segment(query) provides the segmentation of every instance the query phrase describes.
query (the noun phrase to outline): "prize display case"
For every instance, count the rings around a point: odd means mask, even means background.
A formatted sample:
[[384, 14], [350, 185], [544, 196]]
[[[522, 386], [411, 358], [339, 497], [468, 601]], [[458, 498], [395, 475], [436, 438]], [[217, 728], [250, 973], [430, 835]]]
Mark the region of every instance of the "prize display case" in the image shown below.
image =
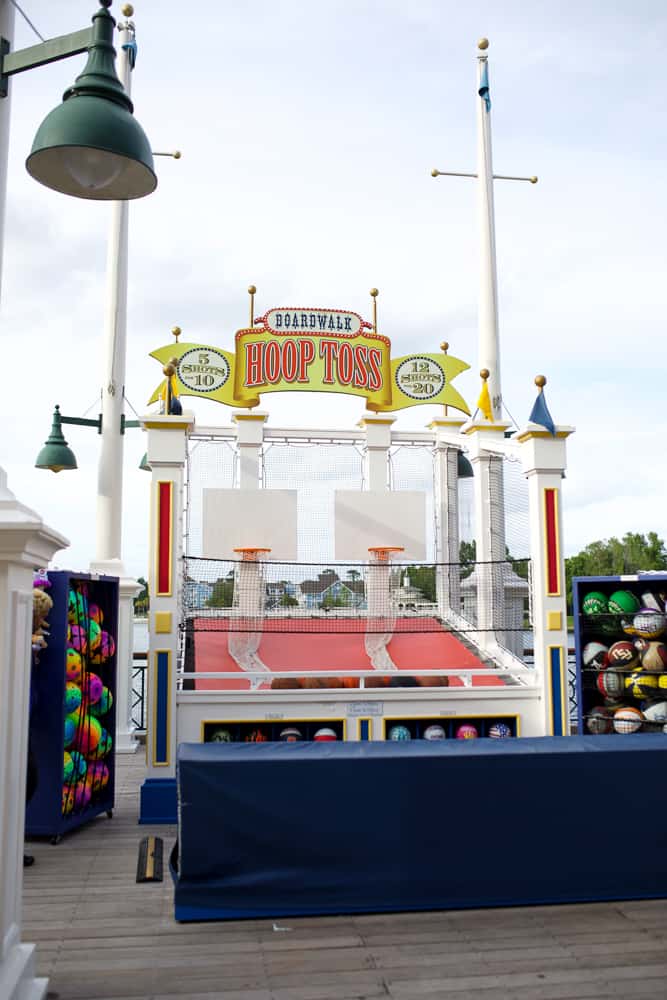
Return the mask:
[[206, 720], [202, 722], [202, 742], [299, 742], [304, 741], [327, 742], [341, 741], [346, 739], [346, 722], [345, 718], [335, 719], [294, 718], [296, 719], [275, 721], [259, 720]]
[[29, 760], [35, 779], [35, 788], [26, 807], [26, 836], [51, 836], [54, 843], [66, 832], [105, 812], [111, 817], [114, 803], [115, 751], [116, 642], [118, 623], [118, 579], [59, 571], [48, 572], [48, 593], [53, 603], [49, 613], [45, 647], [34, 653], [31, 674], [31, 703], [29, 733]]
[[662, 732], [667, 723], [667, 574], [647, 573], [630, 576], [600, 577], [575, 577], [572, 583], [576, 668], [578, 727], [579, 733], [625, 735], [633, 733]]

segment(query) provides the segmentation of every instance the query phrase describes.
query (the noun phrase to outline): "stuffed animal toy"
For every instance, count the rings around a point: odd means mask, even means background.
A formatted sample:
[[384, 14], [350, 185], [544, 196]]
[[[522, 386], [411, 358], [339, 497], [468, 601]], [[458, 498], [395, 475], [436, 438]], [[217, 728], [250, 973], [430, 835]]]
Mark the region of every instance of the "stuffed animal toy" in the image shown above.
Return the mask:
[[45, 576], [37, 576], [34, 581], [33, 588], [32, 650], [37, 653], [47, 646], [46, 638], [49, 634], [47, 617], [53, 606], [53, 601], [43, 588], [51, 585]]

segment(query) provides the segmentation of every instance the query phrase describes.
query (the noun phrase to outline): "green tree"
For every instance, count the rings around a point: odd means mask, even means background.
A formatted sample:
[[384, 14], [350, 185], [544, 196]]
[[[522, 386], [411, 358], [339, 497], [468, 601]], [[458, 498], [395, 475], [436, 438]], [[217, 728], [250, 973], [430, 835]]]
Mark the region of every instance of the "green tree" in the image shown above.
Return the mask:
[[298, 606], [298, 600], [294, 597], [288, 594], [283, 594], [280, 599], [279, 606], [284, 607], [294, 607]]
[[234, 574], [231, 570], [225, 578], [220, 578], [214, 583], [212, 592], [210, 597], [206, 603], [208, 607], [231, 607], [233, 603], [234, 585]]
[[434, 566], [421, 566], [411, 565], [406, 570], [411, 586], [420, 591], [423, 595], [425, 601], [432, 603], [436, 602], [436, 572]]
[[470, 542], [464, 541], [460, 543], [459, 551], [460, 573], [461, 579], [465, 579], [472, 574], [476, 560], [476, 543], [474, 540]]
[[584, 576], [610, 576], [631, 574], [643, 571], [667, 569], [667, 552], [664, 541], [654, 532], [644, 534], [627, 532], [620, 541], [617, 537], [592, 542], [578, 554], [565, 560], [568, 608], [572, 609], [572, 578]]
[[143, 577], [139, 577], [137, 581], [143, 588], [133, 601], [134, 616], [144, 616], [148, 613], [149, 607], [148, 583]]

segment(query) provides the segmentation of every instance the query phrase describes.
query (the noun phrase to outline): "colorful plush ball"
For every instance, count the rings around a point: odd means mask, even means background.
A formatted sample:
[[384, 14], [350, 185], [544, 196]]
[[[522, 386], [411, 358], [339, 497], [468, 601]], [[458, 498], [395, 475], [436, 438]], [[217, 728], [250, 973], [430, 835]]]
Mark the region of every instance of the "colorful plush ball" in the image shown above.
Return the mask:
[[607, 660], [608, 646], [596, 641], [591, 641], [584, 646], [582, 652], [582, 657], [583, 667], [590, 668], [602, 669], [607, 666]]
[[68, 815], [72, 813], [74, 809], [75, 797], [75, 786], [68, 784], [64, 784], [62, 790], [62, 815]]
[[438, 724], [434, 724], [428, 726], [424, 731], [423, 738], [430, 741], [433, 740], [442, 740], [446, 738], [446, 734], [444, 728]]
[[70, 755], [72, 762], [75, 776], [77, 780], [86, 776], [88, 766], [85, 758], [78, 750], [71, 750]]
[[266, 734], [263, 730], [259, 729], [254, 729], [245, 736], [245, 742], [265, 742], [269, 739]]
[[635, 614], [631, 621], [623, 625], [623, 630], [628, 634], [635, 635], [644, 639], [657, 639], [662, 635], [667, 627], [667, 618], [664, 613], [643, 607], [637, 614]]
[[612, 644], [607, 652], [608, 666], [618, 669], [630, 670], [638, 663], [639, 655], [633, 643], [628, 640], [622, 640]]
[[399, 741], [411, 740], [411, 732], [405, 725], [394, 725], [389, 729], [388, 736], [390, 740]]
[[112, 636], [107, 632], [103, 630], [101, 633], [100, 642], [96, 649], [91, 653], [90, 662], [96, 665], [104, 662], [114, 655], [115, 649], [115, 642]]
[[614, 731], [621, 734], [627, 734], [636, 732], [641, 728], [643, 720], [643, 713], [637, 708], [631, 706], [617, 709], [614, 713], [613, 718], [613, 723]]
[[113, 744], [113, 740], [110, 734], [104, 727], [101, 727], [101, 733], [99, 741], [96, 747], [87, 754], [88, 763], [100, 761], [108, 755], [112, 748]]
[[607, 598], [603, 593], [594, 591], [585, 595], [582, 604], [583, 615], [590, 616], [605, 614], [608, 612], [608, 603]]
[[86, 781], [90, 788], [92, 794], [97, 794], [105, 788], [109, 780], [109, 769], [105, 763], [98, 761], [90, 764], [87, 776]]
[[73, 746], [85, 756], [87, 756], [95, 751], [100, 741], [102, 733], [102, 728], [98, 720], [90, 715], [86, 714], [82, 718], [76, 732], [73, 743]]
[[326, 727], [322, 727], [315, 732], [313, 737], [314, 741], [323, 742], [332, 742], [337, 740], [337, 735], [333, 729]]
[[63, 755], [63, 779], [65, 784], [71, 783], [74, 778], [74, 762], [70, 753], [65, 751]]
[[646, 721], [656, 724], [667, 724], [667, 701], [662, 701], [640, 706]]
[[208, 737], [208, 741], [213, 742], [232, 742], [232, 736], [229, 729], [219, 728], [212, 731]]
[[624, 679], [622, 674], [612, 670], [605, 670], [598, 674], [596, 682], [598, 690], [602, 693], [605, 698], [612, 699], [616, 699], [622, 696], [624, 689]]
[[88, 701], [91, 705], [99, 701], [102, 695], [104, 685], [100, 677], [96, 674], [91, 672], [85, 675], [83, 681], [82, 689]]
[[640, 603], [637, 597], [629, 590], [618, 590], [608, 597], [608, 609], [610, 613], [628, 615], [635, 614], [640, 608]]
[[70, 590], [68, 596], [68, 621], [70, 625], [82, 625], [87, 617], [88, 611], [87, 599], [83, 593], [74, 590]]
[[503, 739], [512, 737], [512, 731], [509, 725], [503, 722], [499, 722], [494, 724], [489, 728], [488, 735], [490, 738], [499, 739]]
[[634, 697], [640, 699], [657, 693], [658, 685], [658, 679], [655, 675], [646, 673], [641, 670], [637, 670], [625, 677], [625, 690]]
[[109, 687], [103, 686], [101, 696], [96, 702], [91, 704], [89, 709], [90, 713], [97, 718], [99, 718], [105, 715], [111, 710], [113, 703], [113, 697]]
[[91, 603], [88, 608], [88, 616], [90, 620], [96, 622], [100, 626], [102, 626], [104, 620], [104, 616], [102, 611], [98, 605], [94, 603]]
[[610, 733], [613, 728], [613, 722], [612, 713], [606, 706], [594, 706], [587, 714], [585, 718], [586, 727], [589, 732], [596, 735]]
[[646, 670], [657, 672], [667, 669], [667, 645], [658, 641], [652, 641], [644, 639], [635, 639], [635, 646], [638, 652], [641, 665]]
[[76, 732], [77, 723], [72, 716], [69, 715], [65, 717], [64, 724], [64, 735], [63, 742], [64, 748], [70, 748], [73, 742]]
[[97, 648], [101, 642], [102, 630], [101, 626], [95, 620], [89, 620], [88, 625], [88, 647], [91, 652]]
[[284, 742], [297, 742], [302, 740], [303, 738], [301, 731], [294, 727], [287, 727], [280, 732], [279, 739]]
[[87, 651], [87, 637], [85, 628], [79, 625], [73, 625], [69, 628], [71, 633], [69, 641], [72, 648], [81, 654], [85, 654]]
[[64, 701], [65, 713], [67, 715], [75, 711], [80, 707], [82, 699], [82, 692], [80, 686], [73, 682], [67, 681], [65, 685]]
[[92, 792], [92, 786], [84, 779], [76, 783], [74, 790], [74, 811], [79, 812], [83, 811], [90, 803]]
[[457, 728], [455, 735], [457, 739], [467, 740], [477, 738], [479, 735], [477, 728], [471, 724], [464, 723]]
[[83, 666], [81, 654], [76, 649], [69, 647], [66, 652], [66, 680], [75, 684], [80, 685], [82, 680]]

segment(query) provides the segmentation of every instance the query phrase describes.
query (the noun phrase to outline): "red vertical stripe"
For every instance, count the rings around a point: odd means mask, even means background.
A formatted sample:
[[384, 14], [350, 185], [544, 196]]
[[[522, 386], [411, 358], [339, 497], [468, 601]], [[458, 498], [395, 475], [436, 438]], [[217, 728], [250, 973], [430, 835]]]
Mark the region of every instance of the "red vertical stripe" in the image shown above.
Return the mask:
[[549, 487], [545, 492], [546, 549], [547, 559], [547, 591], [549, 595], [557, 595], [560, 591], [559, 556], [558, 547], [557, 518], [557, 490]]
[[169, 594], [171, 589], [171, 523], [172, 519], [171, 500], [171, 482], [161, 482], [158, 486], [158, 563], [157, 571], [158, 594]]

